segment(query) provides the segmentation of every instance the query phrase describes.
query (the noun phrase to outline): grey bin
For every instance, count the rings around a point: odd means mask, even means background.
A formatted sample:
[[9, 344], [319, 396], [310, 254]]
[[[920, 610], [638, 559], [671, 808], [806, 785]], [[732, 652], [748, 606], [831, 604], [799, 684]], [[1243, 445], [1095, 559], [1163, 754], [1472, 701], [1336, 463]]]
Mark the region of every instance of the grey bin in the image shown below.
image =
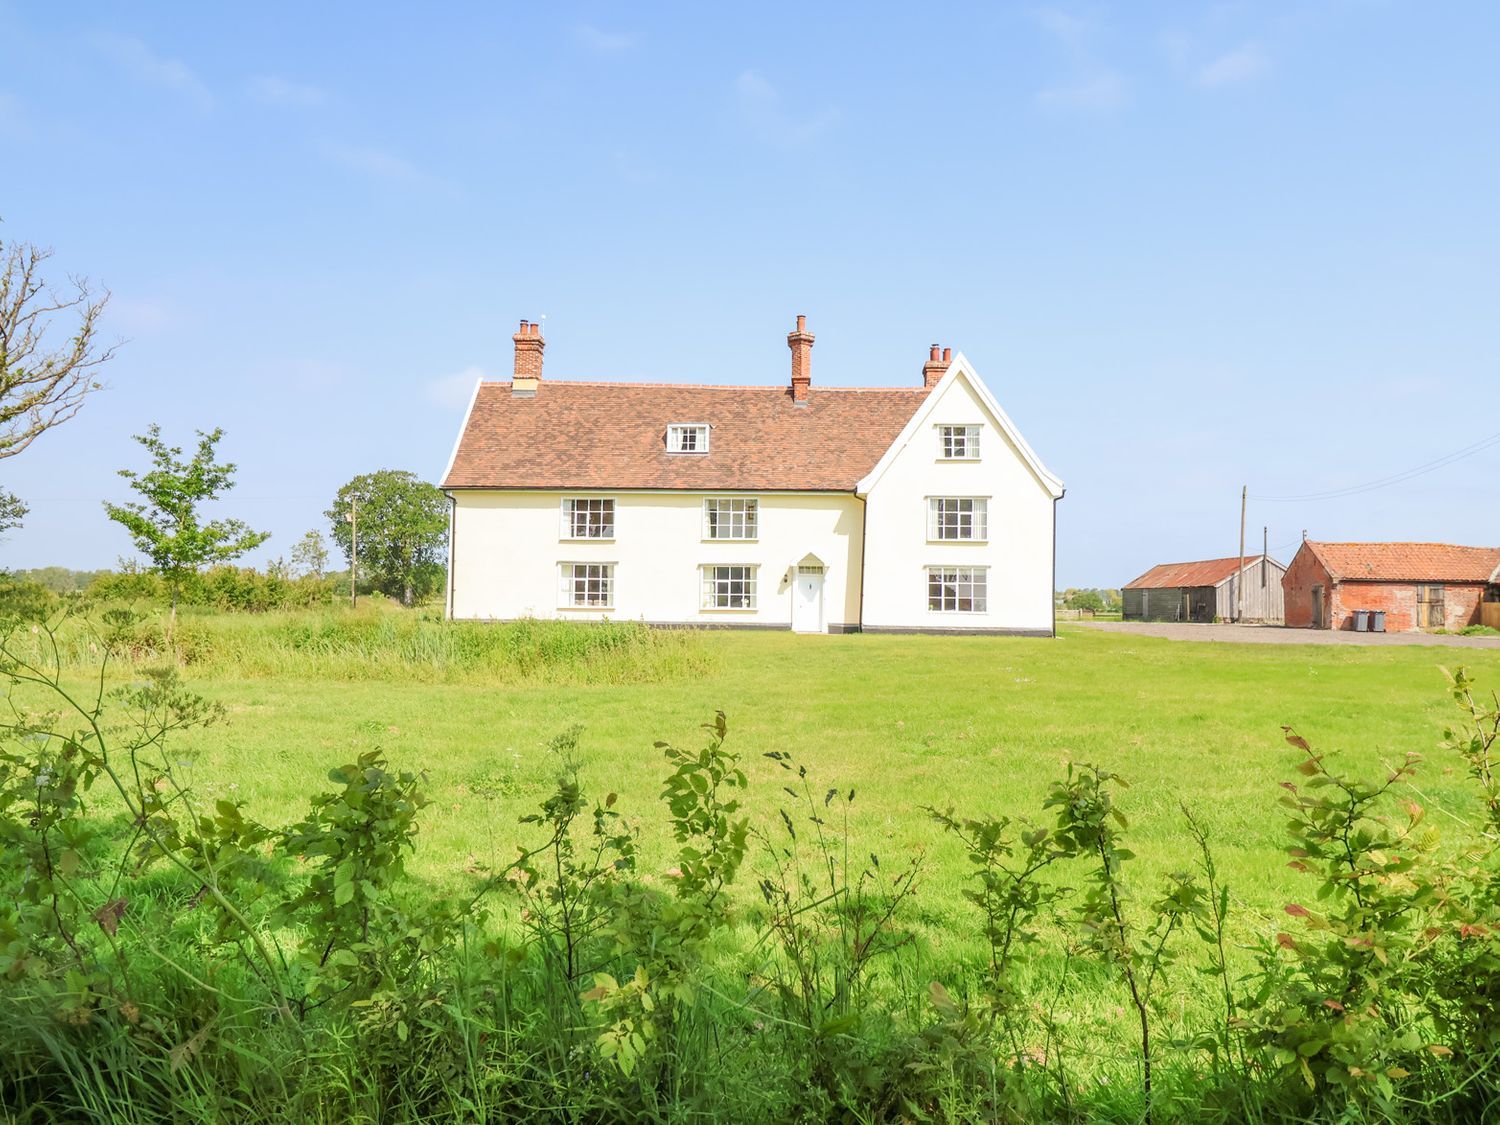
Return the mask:
[[1385, 632], [1385, 623], [1386, 611], [1380, 610], [1370, 611], [1370, 631], [1381, 633]]
[[1357, 632], [1365, 632], [1370, 630], [1370, 611], [1362, 609], [1355, 609], [1353, 615], [1353, 629]]

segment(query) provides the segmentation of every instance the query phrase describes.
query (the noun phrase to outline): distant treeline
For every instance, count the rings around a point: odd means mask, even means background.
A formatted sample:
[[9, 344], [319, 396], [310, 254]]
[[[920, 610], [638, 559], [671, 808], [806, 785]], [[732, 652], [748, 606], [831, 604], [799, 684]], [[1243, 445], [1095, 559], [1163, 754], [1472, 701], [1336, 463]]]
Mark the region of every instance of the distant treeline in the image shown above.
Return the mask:
[[40, 585], [50, 592], [60, 594], [81, 592], [86, 589], [96, 580], [115, 573], [109, 569], [93, 570], [73, 570], [65, 567], [51, 566], [31, 569], [15, 570], [8, 572], [13, 579]]
[[[263, 612], [272, 610], [306, 608], [329, 604], [348, 591], [348, 573], [294, 576], [284, 568], [272, 567], [263, 572], [253, 568], [220, 565], [182, 579], [180, 593], [180, 604], [234, 611]], [[166, 603], [170, 597], [165, 578], [154, 572], [132, 568], [117, 570], [79, 571], [58, 566], [0, 573], [0, 603], [33, 602], [73, 594], [83, 594], [100, 601]]]
[[1070, 609], [1080, 609], [1098, 612], [1117, 609], [1121, 604], [1121, 594], [1119, 589], [1109, 588], [1067, 588], [1056, 593], [1056, 601], [1060, 606]]

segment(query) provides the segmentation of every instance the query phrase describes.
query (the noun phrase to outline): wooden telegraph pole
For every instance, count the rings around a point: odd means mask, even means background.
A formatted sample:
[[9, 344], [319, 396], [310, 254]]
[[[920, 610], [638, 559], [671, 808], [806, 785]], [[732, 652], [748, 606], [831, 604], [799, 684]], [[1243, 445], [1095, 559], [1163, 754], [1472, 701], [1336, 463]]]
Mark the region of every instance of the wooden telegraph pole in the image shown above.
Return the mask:
[[1248, 486], [1242, 486], [1242, 496], [1239, 547], [1239, 569], [1236, 579], [1235, 587], [1236, 593], [1235, 622], [1239, 623], [1243, 616], [1243, 584], [1244, 572], [1246, 507]]

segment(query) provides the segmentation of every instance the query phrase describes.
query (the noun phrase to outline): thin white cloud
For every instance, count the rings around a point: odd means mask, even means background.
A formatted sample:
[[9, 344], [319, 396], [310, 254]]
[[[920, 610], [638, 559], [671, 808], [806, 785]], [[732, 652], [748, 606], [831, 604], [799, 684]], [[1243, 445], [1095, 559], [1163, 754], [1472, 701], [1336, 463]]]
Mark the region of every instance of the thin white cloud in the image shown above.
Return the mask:
[[451, 410], [460, 410], [467, 406], [477, 381], [490, 377], [480, 368], [472, 365], [459, 371], [428, 380], [426, 387], [427, 398], [436, 405]]
[[291, 80], [279, 75], [269, 74], [255, 77], [246, 85], [246, 92], [250, 98], [264, 105], [285, 108], [310, 108], [322, 105], [327, 101], [327, 92], [316, 86]]
[[1044, 7], [1033, 11], [1033, 17], [1041, 28], [1071, 50], [1078, 50], [1082, 48], [1084, 39], [1094, 30], [1094, 24], [1091, 20], [1055, 7]]
[[169, 91], [193, 103], [198, 109], [206, 111], [214, 105], [214, 99], [207, 87], [187, 65], [179, 60], [158, 55], [145, 43], [138, 38], [105, 33], [94, 36], [94, 44], [97, 50], [126, 73], [141, 83]]
[[336, 164], [373, 178], [412, 185], [431, 184], [434, 178], [402, 157], [381, 148], [330, 144], [323, 147], [325, 156]]
[[1106, 71], [1074, 83], [1047, 88], [1035, 94], [1037, 104], [1048, 109], [1100, 113], [1111, 111], [1123, 105], [1128, 99], [1128, 88], [1124, 80], [1113, 72]]
[[794, 146], [806, 144], [816, 139], [836, 124], [840, 115], [837, 107], [830, 107], [814, 114], [799, 113], [787, 108], [777, 88], [755, 70], [746, 70], [739, 75], [735, 83], [736, 98], [742, 119], [761, 139], [774, 143]]
[[1197, 72], [1196, 78], [1200, 85], [1212, 88], [1237, 84], [1257, 77], [1269, 68], [1271, 60], [1255, 43], [1247, 43], [1203, 65]]
[[641, 41], [641, 35], [635, 32], [606, 30], [589, 23], [580, 23], [574, 27], [575, 36], [585, 48], [597, 54], [605, 55], [622, 53], [634, 49]]
[[1091, 45], [1102, 29], [1099, 21], [1059, 7], [1044, 7], [1033, 10], [1032, 17], [1043, 32], [1057, 42], [1068, 62], [1068, 76], [1038, 91], [1034, 96], [1035, 104], [1050, 110], [1093, 113], [1110, 112], [1126, 103], [1129, 93], [1127, 83], [1121, 75], [1098, 59]]

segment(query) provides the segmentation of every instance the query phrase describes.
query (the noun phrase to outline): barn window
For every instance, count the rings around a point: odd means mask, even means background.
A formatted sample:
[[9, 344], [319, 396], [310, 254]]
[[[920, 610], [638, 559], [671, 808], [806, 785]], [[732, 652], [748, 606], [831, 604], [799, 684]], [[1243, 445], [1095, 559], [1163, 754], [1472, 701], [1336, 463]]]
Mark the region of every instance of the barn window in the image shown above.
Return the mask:
[[611, 498], [565, 498], [563, 502], [563, 539], [614, 539], [615, 501]]
[[987, 608], [987, 569], [977, 567], [928, 567], [927, 571], [929, 611], [939, 612], [984, 613]]
[[614, 608], [614, 563], [565, 563], [561, 565], [562, 587], [561, 607], [566, 608]]
[[976, 425], [940, 425], [939, 429], [942, 460], [975, 460], [979, 458], [979, 435], [980, 427]]
[[986, 498], [962, 497], [931, 497], [928, 501], [928, 539], [934, 541], [963, 541], [982, 542], [987, 540], [987, 502]]

